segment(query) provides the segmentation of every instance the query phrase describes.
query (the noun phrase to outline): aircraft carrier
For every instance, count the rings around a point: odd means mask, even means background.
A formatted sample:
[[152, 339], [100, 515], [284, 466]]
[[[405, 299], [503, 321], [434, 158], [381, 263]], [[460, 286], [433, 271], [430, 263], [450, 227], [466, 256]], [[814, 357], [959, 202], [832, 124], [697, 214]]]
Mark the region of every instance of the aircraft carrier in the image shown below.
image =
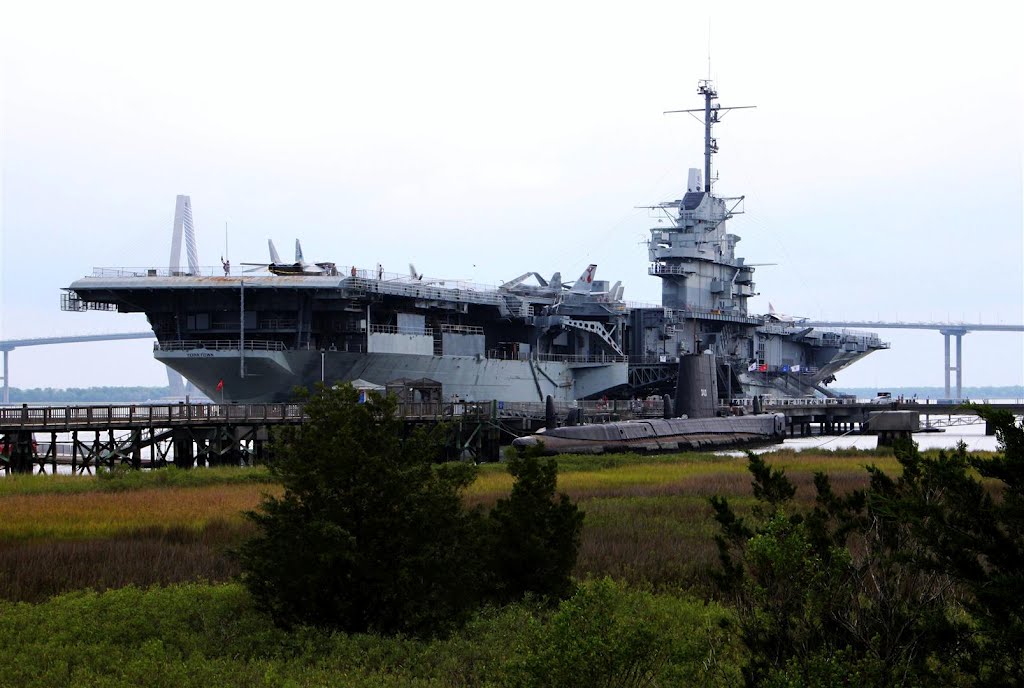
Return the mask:
[[[650, 230], [648, 274], [662, 281], [662, 304], [636, 307], [623, 301], [623, 286], [596, 280], [593, 264], [572, 284], [563, 284], [558, 273], [548, 280], [531, 271], [497, 287], [427, 279], [412, 269], [407, 276], [304, 261], [298, 244], [295, 263], [284, 264], [271, 246], [272, 259], [259, 275], [199, 268], [189, 198], [179, 195], [170, 269], [101, 268], [71, 284], [62, 295], [62, 310], [105, 310], [146, 313], [155, 335], [154, 357], [176, 370], [210, 398], [244, 402], [288, 400], [295, 387], [349, 380], [368, 387], [406, 389], [416, 398], [527, 401], [646, 396], [674, 389], [680, 356], [714, 353], [718, 394], [724, 399], [764, 394], [779, 396], [830, 395], [827, 385], [838, 371], [871, 352], [888, 346], [874, 334], [810, 328], [778, 314], [750, 315], [746, 300], [755, 295], [754, 266], [734, 254], [739, 237], [725, 229], [743, 198], [721, 198], [712, 193], [711, 159], [718, 147], [711, 130], [725, 111], [710, 80], [699, 82], [704, 108], [681, 112], [704, 113], [705, 169], [691, 169], [683, 198], [652, 207], [664, 221]], [[186, 244], [189, 266], [177, 266], [183, 236]]]

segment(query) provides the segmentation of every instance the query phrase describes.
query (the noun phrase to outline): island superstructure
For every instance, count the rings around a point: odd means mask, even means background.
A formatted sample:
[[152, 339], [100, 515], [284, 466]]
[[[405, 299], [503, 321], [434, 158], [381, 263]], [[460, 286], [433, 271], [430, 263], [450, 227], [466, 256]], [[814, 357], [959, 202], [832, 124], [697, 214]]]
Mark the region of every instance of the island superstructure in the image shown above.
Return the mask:
[[[660, 306], [626, 305], [622, 285], [595, 280], [596, 265], [589, 265], [572, 285], [562, 283], [558, 272], [549, 281], [530, 271], [497, 287], [427, 279], [412, 270], [408, 276], [337, 266], [288, 274], [232, 275], [198, 267], [189, 204], [186, 218], [176, 215], [176, 227], [184, 227], [190, 251], [188, 269], [179, 268], [173, 255], [171, 269], [98, 268], [69, 286], [61, 301], [64, 310], [110, 310], [145, 313], [156, 337], [153, 356], [180, 373], [211, 398], [239, 401], [286, 401], [297, 386], [344, 381], [402, 390], [430, 399], [531, 401], [644, 396], [673, 388], [679, 356], [709, 352], [715, 354], [719, 393], [724, 399], [761, 394], [800, 396], [829, 393], [825, 386], [839, 370], [884, 345], [875, 334], [814, 329], [773, 314], [759, 316], [748, 313], [747, 300], [755, 295], [754, 268], [734, 253], [739, 238], [725, 229], [742, 198], [719, 198], [712, 192], [711, 159], [718, 146], [711, 132], [722, 111], [712, 84], [703, 80], [698, 91], [704, 96], [705, 168], [690, 170], [683, 198], [654, 207], [670, 221], [650, 230], [648, 273], [663, 281]], [[296, 265], [305, 265], [298, 245]]]
[[714, 85], [707, 79], [697, 85], [705, 104], [702, 109], [670, 111], [703, 115], [704, 141], [704, 170], [690, 168], [686, 192], [682, 198], [651, 207], [661, 215], [662, 223], [651, 229], [648, 242], [649, 274], [662, 280], [661, 308], [636, 309], [632, 314], [630, 355], [677, 355], [708, 352], [714, 353], [719, 366], [719, 386], [726, 396], [763, 394], [781, 396], [828, 395], [825, 385], [842, 369], [872, 351], [887, 347], [874, 333], [823, 330], [801, 326], [799, 322], [774, 313], [759, 316], [748, 313], [748, 299], [755, 295], [754, 268], [734, 252], [740, 237], [729, 232], [726, 225], [744, 201], [744, 197], [720, 197], [713, 194], [712, 159], [719, 148], [712, 129], [727, 111], [743, 108], [720, 106]]

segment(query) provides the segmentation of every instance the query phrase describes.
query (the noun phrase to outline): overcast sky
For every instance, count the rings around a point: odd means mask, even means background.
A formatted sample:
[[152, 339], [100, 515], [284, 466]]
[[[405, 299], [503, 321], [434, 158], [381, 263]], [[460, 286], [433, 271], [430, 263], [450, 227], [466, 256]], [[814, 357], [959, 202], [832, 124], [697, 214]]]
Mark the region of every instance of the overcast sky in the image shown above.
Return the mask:
[[[623, 280], [627, 300], [659, 302], [660, 281], [647, 275], [646, 235], [655, 220], [637, 207], [680, 197], [688, 168], [702, 166], [702, 127], [686, 115], [662, 115], [664, 110], [702, 106], [696, 81], [708, 75], [708, 42], [722, 105], [756, 105], [758, 109], [732, 112], [717, 129], [719, 194], [746, 195], [745, 213], [730, 221], [730, 231], [742, 237], [736, 253], [760, 264], [752, 309], [831, 319], [1024, 322], [1024, 241], [1022, 227], [1022, 59], [1018, 18], [1008, 2], [938, 3], [713, 3], [676, 2], [574, 3], [395, 2], [312, 4], [128, 3], [4, 3], [0, 12], [0, 165], [0, 338], [148, 329], [143, 316], [62, 313], [59, 290], [98, 266], [167, 266], [175, 195], [191, 194], [202, 264], [216, 265], [224, 252], [227, 221], [231, 261], [263, 261], [268, 237], [285, 253], [301, 237], [307, 259], [402, 271], [411, 261], [426, 275], [498, 283], [528, 270], [576, 276], [590, 262], [598, 263], [598, 279]], [[17, 387], [167, 384], [147, 341], [19, 349], [11, 354], [11, 384]], [[942, 338], [938, 333], [885, 331], [879, 333], [893, 345], [840, 373], [840, 386], [942, 385]], [[971, 333], [964, 340], [964, 384], [1024, 384], [1024, 334]]]

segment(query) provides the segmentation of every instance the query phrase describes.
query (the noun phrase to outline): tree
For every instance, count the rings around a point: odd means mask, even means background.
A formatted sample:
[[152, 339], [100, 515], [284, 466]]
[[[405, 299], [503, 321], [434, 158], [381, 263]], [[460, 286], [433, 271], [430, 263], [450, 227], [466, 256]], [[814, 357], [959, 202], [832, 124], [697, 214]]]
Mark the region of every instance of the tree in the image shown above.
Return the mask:
[[975, 407], [980, 416], [995, 428], [1002, 453], [993, 458], [969, 454], [962, 443], [953, 451], [924, 457], [912, 442], [900, 443], [893, 449], [902, 471], [896, 478], [870, 466], [868, 488], [836, 496], [825, 474], [815, 475], [816, 507], [802, 513], [789, 504], [793, 492], [782, 472], [770, 470], [757, 456], [749, 458], [755, 494], [769, 509], [756, 509], [754, 524], [737, 516], [724, 498], [711, 499], [722, 532], [717, 537], [722, 565], [721, 584], [737, 605], [741, 638], [752, 655], [745, 673], [748, 684], [848, 685], [1024, 685], [1024, 426], [1007, 413]]
[[508, 467], [515, 480], [510, 498], [500, 500], [486, 519], [480, 509], [466, 509], [461, 494], [475, 477], [475, 467], [465, 464], [434, 464], [443, 453], [445, 428], [441, 426], [403, 438], [403, 423], [395, 417], [397, 400], [371, 393], [364, 404], [351, 386], [345, 385], [306, 396], [306, 421], [275, 436], [271, 471], [283, 483], [283, 495], [266, 497], [257, 511], [247, 513], [259, 532], [239, 549], [244, 582], [256, 600], [282, 626], [305, 624], [334, 627], [349, 632], [366, 631], [434, 636], [458, 626], [480, 603], [514, 601], [529, 592], [555, 600], [571, 592], [571, 572], [576, 560], [583, 516], [565, 494], [556, 495], [557, 464], [531, 456], [509, 459]]
[[744, 674], [748, 685], [835, 685], [887, 686], [912, 684], [943, 685], [947, 677], [933, 670], [934, 658], [957, 645], [947, 613], [954, 595], [948, 574], [918, 564], [916, 558], [922, 547], [904, 513], [890, 510], [879, 497], [888, 488], [907, 495], [917, 488], [910, 482], [892, 483], [882, 472], [872, 469], [870, 488], [836, 496], [826, 475], [815, 475], [816, 507], [803, 513], [791, 504], [795, 490], [782, 471], [771, 470], [760, 457], [749, 455], [754, 493], [763, 506], [755, 507], [753, 524], [735, 515], [725, 498], [711, 500], [722, 531], [717, 538], [723, 571], [718, 578], [738, 609], [740, 638], [751, 653]]
[[432, 466], [438, 447], [438, 434], [421, 432], [403, 440], [403, 424], [395, 418], [396, 400], [371, 393], [364, 404], [350, 385], [330, 389], [320, 389], [306, 400], [307, 422], [278, 434], [273, 443], [274, 458], [271, 469], [285, 488], [282, 497], [266, 496], [259, 509], [246, 515], [258, 528], [258, 534], [240, 548], [244, 583], [256, 599], [280, 625], [305, 624], [336, 627], [349, 632], [370, 631], [427, 635], [442, 632], [464, 619], [480, 597], [482, 516], [463, 507], [461, 492], [474, 478], [474, 468], [464, 464]]
[[499, 601], [514, 601], [528, 592], [552, 599], [564, 598], [572, 592], [571, 573], [577, 559], [584, 516], [564, 492], [556, 496], [557, 465], [554, 459], [541, 460], [536, 450], [508, 459], [508, 469], [515, 481], [509, 498], [499, 500], [489, 515], [490, 571], [493, 580], [492, 593]]
[[919, 489], [908, 498], [896, 491], [884, 493], [885, 507], [907, 519], [924, 549], [919, 559], [920, 566], [945, 572], [959, 587], [963, 608], [970, 620], [961, 628], [962, 664], [983, 685], [1024, 685], [1024, 422], [1017, 423], [1009, 412], [974, 406], [979, 416], [995, 429], [1001, 453], [993, 458], [968, 454], [962, 444], [952, 456], [939, 455], [938, 459], [921, 458], [915, 450], [900, 459], [909, 478], [928, 489]]

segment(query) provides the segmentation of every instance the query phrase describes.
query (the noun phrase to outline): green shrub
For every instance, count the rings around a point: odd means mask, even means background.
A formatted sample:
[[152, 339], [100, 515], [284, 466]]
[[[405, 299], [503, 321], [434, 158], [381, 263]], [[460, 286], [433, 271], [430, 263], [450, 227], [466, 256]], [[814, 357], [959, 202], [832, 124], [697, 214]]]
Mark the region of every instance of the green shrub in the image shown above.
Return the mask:
[[922, 455], [910, 441], [893, 447], [901, 472], [894, 478], [876, 467], [868, 467], [868, 488], [836, 495], [826, 474], [815, 475], [816, 506], [811, 510], [793, 508], [795, 489], [782, 472], [772, 470], [759, 456], [748, 457], [755, 495], [761, 503], [750, 522], [738, 517], [724, 498], [711, 499], [721, 530], [716, 539], [722, 566], [719, 582], [736, 606], [741, 637], [751, 657], [744, 671], [748, 685], [829, 685], [841, 678], [847, 685], [1024, 685], [1024, 442], [1024, 427], [1007, 414], [979, 408], [978, 413], [996, 428], [1002, 454], [971, 456], [962, 443], [953, 451]]
[[429, 634], [442, 632], [463, 621], [479, 600], [481, 514], [464, 509], [460, 493], [473, 479], [472, 467], [464, 464], [435, 467], [431, 463], [437, 452], [435, 438], [420, 434], [403, 441], [394, 398], [372, 394], [364, 404], [350, 384], [313, 394], [305, 407], [309, 421], [284, 431], [275, 440], [272, 473], [285, 487], [282, 497], [267, 496], [258, 511], [246, 514], [258, 526], [259, 534], [240, 549], [244, 582], [260, 606], [282, 625], [312, 624], [354, 632], [372, 631]]
[[508, 466], [515, 479], [510, 498], [500, 502], [487, 522], [479, 509], [466, 509], [462, 493], [475, 477], [475, 467], [465, 464], [433, 464], [443, 453], [444, 426], [403, 437], [403, 422], [396, 418], [396, 399], [371, 393], [364, 403], [350, 384], [329, 389], [321, 387], [306, 403], [307, 422], [284, 430], [275, 438], [272, 475], [283, 483], [284, 495], [266, 497], [258, 511], [246, 514], [260, 532], [239, 549], [244, 582], [260, 606], [283, 626], [308, 624], [356, 632], [406, 633], [421, 636], [444, 634], [459, 626], [485, 600], [511, 601], [530, 591], [545, 596], [563, 596], [570, 588], [569, 574], [577, 556], [581, 515], [564, 494], [555, 499], [556, 465], [531, 459], [513, 460]]
[[577, 558], [584, 516], [564, 493], [556, 495], [558, 469], [554, 459], [542, 460], [536, 455], [509, 458], [507, 466], [515, 480], [509, 498], [499, 500], [487, 517], [490, 526], [486, 545], [490, 551], [488, 575], [493, 579], [493, 592], [498, 600], [507, 602], [520, 599], [527, 593], [558, 599], [567, 596], [572, 588], [571, 574]]
[[505, 670], [505, 684], [516, 687], [579, 688], [602, 687], [628, 688], [632, 686], [735, 685], [739, 678], [735, 651], [730, 641], [728, 616], [718, 607], [689, 599], [629, 590], [608, 578], [582, 584], [574, 596], [564, 602], [546, 623], [536, 621]]

